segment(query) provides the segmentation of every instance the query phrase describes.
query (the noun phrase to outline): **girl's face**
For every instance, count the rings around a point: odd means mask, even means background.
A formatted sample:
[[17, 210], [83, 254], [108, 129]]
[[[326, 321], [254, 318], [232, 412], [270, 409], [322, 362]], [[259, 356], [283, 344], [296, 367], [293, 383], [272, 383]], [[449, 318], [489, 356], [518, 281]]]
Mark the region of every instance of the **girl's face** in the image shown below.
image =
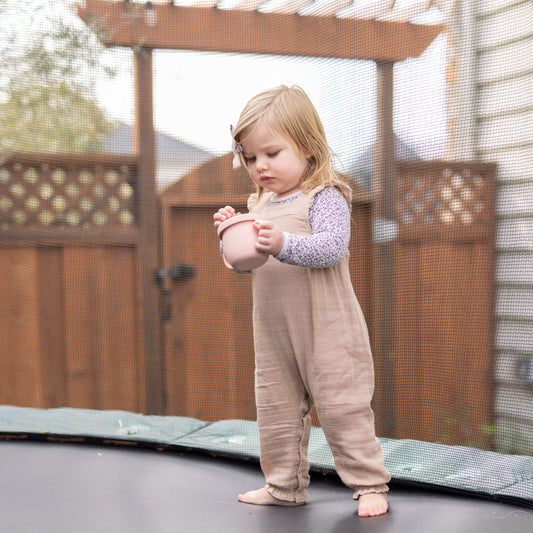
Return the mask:
[[264, 123], [260, 122], [254, 128], [242, 144], [244, 155], [247, 161], [248, 171], [255, 184], [277, 194], [277, 196], [286, 196], [300, 189], [300, 180], [308, 162], [306, 157], [286, 138]]

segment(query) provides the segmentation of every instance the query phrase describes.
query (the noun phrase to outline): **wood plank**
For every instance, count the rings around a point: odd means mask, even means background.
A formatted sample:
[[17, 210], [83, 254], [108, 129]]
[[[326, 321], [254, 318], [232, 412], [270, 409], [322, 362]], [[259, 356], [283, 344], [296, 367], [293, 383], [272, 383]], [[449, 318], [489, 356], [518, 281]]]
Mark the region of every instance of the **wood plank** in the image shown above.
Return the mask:
[[363, 59], [381, 61], [400, 61], [410, 57], [417, 57], [426, 49], [442, 30], [442, 26], [429, 26], [404, 23], [330, 17], [299, 16], [295, 14], [261, 13], [254, 11], [238, 11], [157, 4], [153, 6], [157, 16], [157, 23], [151, 26], [146, 23], [144, 5], [138, 4], [100, 0], [86, 0], [85, 5], [78, 5], [78, 14], [88, 25], [95, 24], [99, 37], [105, 45], [150, 48], [178, 49], [320, 57]]
[[117, 409], [141, 412], [145, 410], [144, 370], [138, 322], [137, 271], [135, 248], [78, 246], [68, 248], [64, 250], [65, 323], [67, 382], [67, 403], [72, 407], [98, 409]]
[[427, 11], [431, 6], [433, 0], [422, 0], [406, 6], [402, 8], [394, 9], [385, 14], [380, 17], [380, 20], [384, 20], [402, 22], [408, 22], [418, 15], [419, 15]]
[[486, 449], [491, 447], [490, 435], [484, 429], [494, 424], [493, 412], [494, 390], [494, 313], [495, 299], [494, 274], [494, 254], [491, 241], [474, 243], [454, 243], [455, 257], [460, 257], [456, 264], [456, 274], [460, 300], [459, 311], [455, 317], [456, 322], [454, 343], [459, 357], [456, 369], [456, 409], [460, 415], [460, 424], [456, 429], [457, 441]]
[[265, 0], [238, 0], [238, 2], [231, 8], [235, 10], [252, 11], [258, 8], [264, 1]]
[[89, 246], [76, 246], [64, 249], [65, 324], [67, 383], [67, 399], [69, 407], [96, 409], [101, 408], [100, 387], [97, 368], [101, 350], [101, 322], [102, 318], [100, 305], [102, 288], [99, 282], [101, 278], [101, 252], [98, 248]]
[[[421, 338], [421, 323], [422, 319], [420, 309], [420, 271], [421, 243], [409, 242], [398, 247], [396, 257], [396, 274], [397, 278], [395, 299], [397, 322], [396, 339], [396, 353], [394, 373], [397, 385], [394, 412], [400, 422], [394, 434], [399, 438], [407, 436], [419, 436], [417, 421], [425, 421], [427, 416], [424, 404], [415, 396], [420, 384], [424, 380], [423, 368], [421, 359], [422, 355], [419, 349]], [[390, 371], [386, 367], [377, 372], [377, 376]]]
[[372, 324], [373, 316], [372, 311], [373, 289], [372, 239], [372, 207], [370, 203], [368, 204], [356, 204], [352, 205], [352, 214], [351, 235], [349, 247], [350, 255], [350, 271], [355, 293], [363, 311], [369, 330], [372, 331]]
[[136, 292], [138, 286], [135, 248], [105, 247], [100, 254], [101, 268], [101, 289], [98, 293], [103, 300], [98, 304], [101, 311], [98, 334], [101, 340], [98, 356], [97, 377], [99, 385], [101, 409], [117, 409], [143, 413], [145, 404], [144, 367], [139, 342], [138, 306]]
[[[414, 397], [403, 399], [409, 404], [418, 406], [419, 417], [411, 418], [410, 423], [398, 425], [397, 437], [401, 438], [408, 433], [411, 437], [436, 442], [452, 443], [455, 421], [459, 414], [455, 401], [458, 378], [455, 374], [461, 354], [458, 347], [454, 346], [456, 331], [455, 315], [460, 310], [455, 308], [459, 295], [455, 282], [456, 264], [451, 258], [452, 246], [440, 243], [425, 243], [420, 251], [419, 262], [417, 266], [419, 274], [419, 284], [415, 289], [418, 294], [418, 337], [411, 347], [411, 353], [416, 354], [412, 366], [418, 366], [419, 380], [411, 390], [416, 391]], [[404, 323], [409, 336], [409, 325]], [[405, 391], [409, 397], [413, 392]]]
[[0, 329], [2, 342], [0, 344], [0, 403], [27, 407], [44, 408], [43, 398], [40, 354], [41, 350], [40, 339], [38, 271], [35, 247], [18, 248], [14, 247], [0, 247], [0, 277], [2, 285], [2, 305], [0, 305]]
[[295, 14], [299, 12], [305, 6], [309, 4], [309, 0], [287, 0], [287, 1], [271, 10], [277, 13], [290, 14]]
[[392, 9], [394, 8], [395, 0], [377, 0], [370, 4], [365, 5], [362, 7], [358, 7], [357, 4], [353, 5], [349, 12], [350, 13], [346, 15], [351, 18], [362, 19], [366, 19], [368, 20], [375, 19], [384, 15]]
[[66, 357], [63, 272], [63, 258], [62, 247], [39, 246], [37, 249], [38, 269], [39, 310], [40, 326], [40, 356], [42, 372], [43, 404], [47, 408], [55, 408], [67, 406], [67, 393], [66, 389], [67, 377]]
[[[352, 0], [331, 0], [327, 3], [321, 2], [310, 2], [300, 11], [302, 15], [311, 16], [318, 16], [322, 17], [335, 16], [352, 3]], [[273, 11], [279, 12], [277, 9]]]
[[77, 244], [81, 241], [88, 244], [100, 244], [123, 245], [138, 244], [138, 231], [136, 227], [126, 228], [115, 227], [111, 228], [81, 228], [77, 227], [72, 229], [54, 228], [32, 229], [34, 228], [18, 229], [0, 230], [0, 243], [9, 244], [19, 244], [24, 243], [25, 247], [40, 244], [50, 246], [59, 246], [71, 244]]

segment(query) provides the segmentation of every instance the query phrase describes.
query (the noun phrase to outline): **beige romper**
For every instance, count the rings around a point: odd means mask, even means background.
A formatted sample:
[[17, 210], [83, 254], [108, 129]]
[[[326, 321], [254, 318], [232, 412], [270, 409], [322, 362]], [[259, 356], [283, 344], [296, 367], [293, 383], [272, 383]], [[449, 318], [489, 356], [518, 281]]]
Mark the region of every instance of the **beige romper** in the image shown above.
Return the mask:
[[[354, 499], [365, 493], [387, 491], [390, 477], [385, 468], [380, 444], [375, 434], [373, 412], [370, 405], [374, 387], [373, 364], [366, 325], [349, 276], [348, 251], [342, 261], [331, 268], [309, 268], [282, 263], [271, 256], [265, 264], [252, 272], [254, 337], [256, 364], [256, 396], [261, 465], [269, 492], [276, 498], [293, 502], [302, 502], [308, 497], [305, 489], [309, 483], [309, 465], [307, 453], [311, 423], [309, 413], [314, 403], [324, 433], [332, 452], [337, 472], [344, 483], [355, 491]], [[319, 187], [310, 192], [301, 194], [296, 200], [282, 204], [268, 204], [271, 193], [266, 193], [250, 211], [273, 221], [284, 231], [296, 234], [312, 234], [308, 216], [315, 194], [324, 187]]]

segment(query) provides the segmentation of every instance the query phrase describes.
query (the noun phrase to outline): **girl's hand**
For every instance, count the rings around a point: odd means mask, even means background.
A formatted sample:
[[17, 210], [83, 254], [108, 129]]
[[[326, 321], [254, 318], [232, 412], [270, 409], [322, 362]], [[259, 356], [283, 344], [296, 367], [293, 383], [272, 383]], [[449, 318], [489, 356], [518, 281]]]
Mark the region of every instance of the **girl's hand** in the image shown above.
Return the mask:
[[241, 213], [236, 213], [234, 208], [230, 206], [226, 206], [220, 209], [213, 215], [215, 230], [226, 220], [240, 214]]
[[278, 255], [282, 248], [284, 243], [284, 232], [270, 220], [255, 220], [254, 226], [258, 232], [258, 238], [256, 242], [256, 250], [273, 255]]

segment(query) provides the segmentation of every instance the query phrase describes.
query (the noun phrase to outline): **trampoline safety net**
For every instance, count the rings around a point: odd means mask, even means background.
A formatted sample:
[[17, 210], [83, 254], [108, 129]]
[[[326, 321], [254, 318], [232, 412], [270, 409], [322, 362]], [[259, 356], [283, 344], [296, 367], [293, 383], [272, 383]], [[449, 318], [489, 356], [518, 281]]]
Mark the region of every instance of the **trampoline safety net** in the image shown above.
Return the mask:
[[[394, 480], [464, 490], [533, 505], [533, 219], [531, 5], [527, 2], [468, 2], [460, 9], [452, 2], [397, 1], [388, 11], [372, 12], [377, 3], [356, 0], [346, 8], [315, 13], [311, 2], [294, 14], [274, 2], [255, 3], [252, 11], [226, 1], [203, 3], [141, 2], [9, 0], [0, 3], [0, 411], [0, 438], [83, 440], [164, 448], [190, 448], [257, 460], [259, 449], [255, 415], [251, 275], [230, 272], [222, 261], [212, 213], [227, 204], [243, 212], [254, 185], [243, 168], [233, 169], [229, 129], [250, 97], [275, 85], [299, 85], [309, 94], [323, 122], [336, 166], [352, 187], [350, 274], [369, 329], [375, 368], [374, 414], [387, 465]], [[312, 468], [328, 471], [336, 469], [314, 410], [309, 455]], [[253, 35], [259, 23], [262, 38]]]

